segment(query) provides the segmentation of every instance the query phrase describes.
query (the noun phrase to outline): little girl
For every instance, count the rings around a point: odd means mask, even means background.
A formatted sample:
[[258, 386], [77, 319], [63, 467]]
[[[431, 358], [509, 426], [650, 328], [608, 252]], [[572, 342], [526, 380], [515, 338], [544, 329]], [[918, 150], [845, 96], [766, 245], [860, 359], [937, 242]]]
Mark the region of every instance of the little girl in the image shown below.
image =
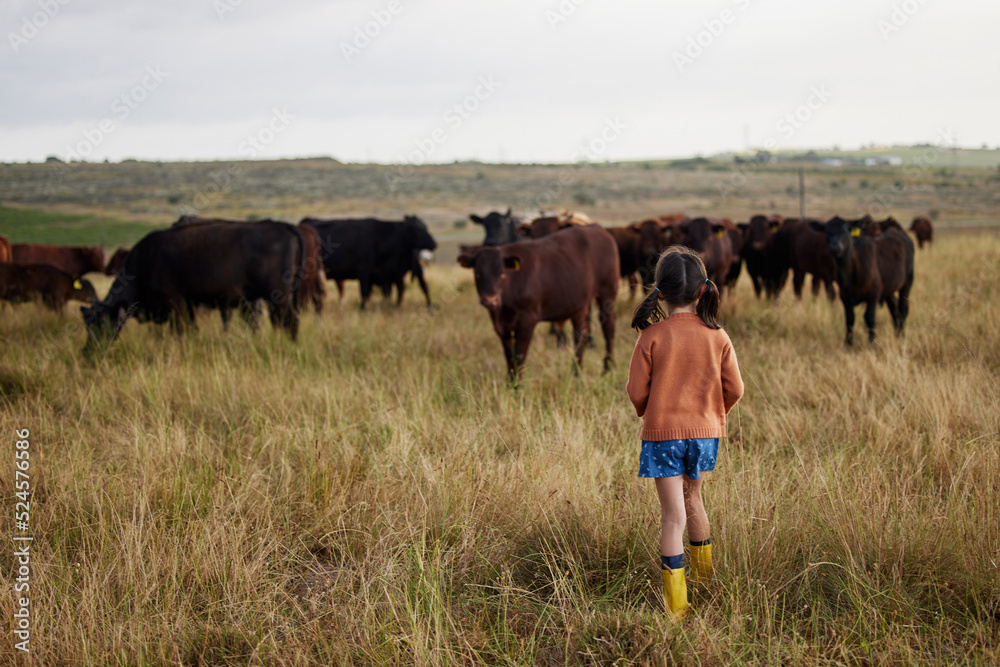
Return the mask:
[[[676, 620], [688, 613], [682, 534], [687, 523], [691, 551], [692, 581], [709, 581], [712, 575], [711, 546], [708, 518], [701, 498], [702, 474], [715, 468], [719, 438], [726, 436], [726, 416], [742, 395], [744, 388], [731, 341], [717, 320], [720, 297], [716, 285], [707, 279], [704, 264], [698, 255], [685, 248], [673, 247], [660, 256], [655, 272], [655, 287], [636, 308], [631, 327], [641, 332], [633, 353], [626, 390], [639, 416], [643, 417], [639, 477], [653, 477], [662, 513], [660, 546], [665, 605]], [[666, 318], [660, 303], [666, 303]]]

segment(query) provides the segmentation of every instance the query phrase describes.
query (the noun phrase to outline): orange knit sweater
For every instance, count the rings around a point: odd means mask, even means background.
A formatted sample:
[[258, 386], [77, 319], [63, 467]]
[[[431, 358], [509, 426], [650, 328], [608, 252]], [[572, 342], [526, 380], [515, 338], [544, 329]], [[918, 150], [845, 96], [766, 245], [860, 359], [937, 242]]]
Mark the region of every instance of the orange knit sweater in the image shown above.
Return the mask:
[[641, 332], [632, 356], [626, 390], [639, 416], [643, 417], [642, 439], [653, 441], [696, 438], [717, 438], [726, 436], [726, 416], [743, 394], [744, 387], [731, 341], [724, 330], [708, 328], [697, 315], [692, 313], [675, 313], [663, 321], [651, 325]]

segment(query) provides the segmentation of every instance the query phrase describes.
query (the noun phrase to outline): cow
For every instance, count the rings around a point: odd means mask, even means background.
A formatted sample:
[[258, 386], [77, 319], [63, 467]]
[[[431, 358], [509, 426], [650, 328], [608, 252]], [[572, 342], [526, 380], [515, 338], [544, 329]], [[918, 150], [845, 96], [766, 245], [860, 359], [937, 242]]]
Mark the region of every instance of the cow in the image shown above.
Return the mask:
[[0, 263], [11, 262], [12, 260], [12, 252], [11, 245], [7, 238], [1, 235], [0, 236]]
[[619, 254], [619, 262], [621, 278], [628, 279], [630, 298], [634, 298], [636, 287], [638, 283], [635, 275], [639, 268], [638, 258], [640, 235], [638, 230], [633, 224], [623, 226], [611, 226], [605, 228], [615, 240]]
[[522, 221], [512, 215], [512, 209], [508, 208], [507, 212], [502, 214], [496, 211], [492, 211], [484, 217], [473, 214], [468, 215], [472, 222], [484, 226], [486, 236], [482, 244], [487, 246], [508, 244], [520, 240], [521, 236], [518, 231]]
[[134, 316], [141, 322], [169, 323], [178, 334], [192, 324], [195, 305], [217, 308], [223, 313], [223, 322], [228, 323], [230, 310], [236, 306], [249, 310], [258, 299], [267, 301], [272, 326], [284, 329], [293, 341], [297, 337], [299, 318], [297, 292], [304, 265], [304, 244], [302, 234], [295, 226], [272, 220], [236, 224], [231, 222], [187, 224], [149, 233], [132, 248], [104, 300], [81, 309], [87, 328], [87, 342], [83, 351], [91, 352], [101, 344], [113, 341], [128, 318]]
[[417, 217], [407, 215], [402, 222], [373, 219], [327, 219], [305, 218], [302, 222], [312, 226], [319, 232], [321, 257], [327, 278], [336, 281], [359, 280], [361, 291], [361, 309], [364, 310], [374, 285], [383, 286], [390, 283], [401, 287], [406, 274], [413, 271], [414, 251], [435, 249], [438, 245], [429, 232], [424, 222]]
[[919, 244], [919, 248], [923, 249], [924, 243], [930, 244], [933, 240], [933, 234], [934, 230], [931, 221], [927, 217], [919, 216], [914, 218], [909, 228], [915, 235]]
[[69, 273], [75, 280], [90, 272], [96, 272], [103, 273], [105, 268], [105, 258], [103, 250], [100, 246], [60, 246], [36, 244], [12, 244], [12, 262], [23, 264], [48, 264]]
[[866, 214], [859, 220], [861, 232], [864, 235], [876, 238], [882, 235], [888, 228], [893, 227], [902, 230], [901, 225], [891, 215], [884, 220], [876, 221], [870, 216]]
[[524, 237], [534, 239], [541, 238], [562, 229], [574, 226], [594, 224], [587, 214], [565, 210], [545, 213], [540, 217], [533, 220], [527, 224], [522, 224], [518, 229], [519, 234]]
[[85, 279], [75, 278], [67, 272], [46, 264], [21, 264], [2, 262], [0, 266], [0, 299], [13, 303], [21, 303], [39, 299], [50, 309], [61, 313], [66, 302], [71, 299], [91, 303], [97, 300], [97, 294], [91, 282]]
[[822, 232], [817, 231], [814, 227], [822, 225], [822, 221], [811, 219], [804, 220], [792, 218], [784, 220], [775, 234], [773, 242], [774, 272], [778, 277], [776, 294], [781, 292], [789, 269], [793, 275], [793, 288], [796, 298], [801, 298], [806, 275], [812, 275], [812, 294], [818, 297], [821, 285], [825, 288], [828, 299], [832, 302], [837, 296], [834, 287], [836, 280], [836, 269], [832, 258], [827, 250], [827, 244]]
[[774, 255], [774, 236], [784, 221], [781, 215], [759, 215], [752, 216], [748, 223], [738, 223], [737, 227], [741, 232], [741, 255], [750, 277], [755, 296], [759, 299], [763, 292], [769, 298], [775, 297], [783, 280]]
[[669, 223], [660, 218], [650, 218], [629, 226], [640, 236], [637, 243], [635, 261], [642, 285], [647, 290], [652, 288], [656, 265], [662, 252], [672, 245], [678, 244], [678, 227], [676, 223]]
[[108, 261], [105, 267], [104, 273], [109, 276], [116, 276], [124, 264], [125, 259], [127, 256], [128, 252], [127, 248], [119, 247]]
[[573, 322], [576, 357], [575, 371], [581, 365], [589, 332], [591, 303], [596, 302], [605, 340], [604, 372], [611, 368], [615, 322], [615, 301], [619, 279], [618, 254], [613, 236], [597, 224], [570, 228], [535, 241], [528, 241], [499, 246], [467, 249], [458, 258], [459, 264], [474, 271], [474, 279], [480, 302], [488, 311], [505, 353], [509, 380], [516, 385], [521, 374], [536, 324], [541, 321], [557, 322], [569, 319]]
[[865, 220], [849, 221], [836, 216], [824, 225], [815, 221], [808, 223], [813, 230], [824, 234], [828, 251], [835, 264], [838, 289], [845, 313], [846, 345], [853, 346], [854, 308], [863, 302], [866, 306], [864, 317], [868, 330], [870, 343], [875, 341], [875, 313], [878, 304], [884, 302], [889, 310], [897, 336], [902, 336], [909, 309], [908, 300], [914, 277], [913, 265], [914, 255], [913, 243], [903, 231], [890, 226], [876, 239], [861, 233]]
[[678, 232], [676, 242], [699, 253], [705, 265], [708, 278], [718, 286], [726, 285], [734, 264], [739, 261], [738, 247], [734, 247], [734, 236], [727, 233], [727, 229], [735, 229], [735, 225], [727, 219], [699, 217], [679, 223], [676, 227]]
[[317, 231], [308, 224], [300, 223], [298, 227], [304, 241], [304, 260], [298, 299], [300, 304], [311, 304], [318, 315], [322, 311], [326, 295], [325, 275], [320, 250], [320, 238]]

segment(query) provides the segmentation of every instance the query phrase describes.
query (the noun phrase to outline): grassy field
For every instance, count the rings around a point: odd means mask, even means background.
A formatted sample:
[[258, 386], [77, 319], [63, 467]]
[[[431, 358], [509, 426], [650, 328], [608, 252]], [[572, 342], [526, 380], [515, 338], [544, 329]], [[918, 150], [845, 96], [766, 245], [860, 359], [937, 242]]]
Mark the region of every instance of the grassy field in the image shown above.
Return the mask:
[[[627, 329], [631, 306], [621, 290], [614, 371], [602, 377], [598, 352], [588, 351], [580, 378], [572, 376], [569, 351], [557, 350], [539, 328], [520, 390], [506, 386], [503, 355], [467, 271], [444, 263], [427, 270], [436, 307], [428, 313], [413, 292], [400, 310], [382, 303], [362, 315], [353, 292], [343, 305], [330, 301], [323, 316], [305, 315], [298, 344], [266, 328], [254, 338], [240, 323], [226, 336], [215, 314], [203, 313], [199, 329], [181, 340], [158, 327], [131, 322], [105, 357], [88, 362], [79, 355], [85, 339], [75, 307], [61, 317], [30, 305], [0, 309], [0, 428], [11, 456], [0, 468], [3, 534], [14, 535], [14, 430], [31, 429], [31, 655], [15, 657], [10, 613], [4, 614], [0, 663], [37, 665], [588, 664], [997, 664], [1000, 652], [1000, 236], [983, 232], [941, 235], [931, 250], [919, 252], [907, 336], [896, 340], [881, 308], [877, 345], [843, 349], [843, 311], [823, 300], [755, 302], [746, 276], [722, 304], [725, 325], [734, 342], [748, 392], [732, 414], [717, 470], [705, 485], [717, 566], [716, 583], [690, 591], [695, 613], [679, 626], [665, 618], [658, 588], [658, 509], [651, 483], [636, 478], [639, 426], [623, 390], [635, 333]], [[11, 548], [3, 550], [0, 607], [15, 608]], [[95, 280], [102, 295], [110, 281]]]

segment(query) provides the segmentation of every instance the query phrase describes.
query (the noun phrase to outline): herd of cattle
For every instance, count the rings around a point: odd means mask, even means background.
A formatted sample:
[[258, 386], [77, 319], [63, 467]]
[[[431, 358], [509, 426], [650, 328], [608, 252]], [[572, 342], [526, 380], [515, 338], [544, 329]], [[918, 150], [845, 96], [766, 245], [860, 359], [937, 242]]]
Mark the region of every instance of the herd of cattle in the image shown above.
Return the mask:
[[[735, 285], [744, 264], [757, 296], [778, 297], [791, 273], [795, 296], [800, 297], [806, 276], [811, 275], [814, 295], [823, 287], [831, 301], [839, 293], [846, 314], [846, 344], [851, 345], [855, 306], [863, 304], [870, 340], [875, 338], [875, 306], [886, 303], [898, 334], [903, 332], [913, 278], [914, 245], [896, 219], [802, 220], [762, 214], [738, 225], [727, 219], [670, 214], [622, 226], [598, 226], [582, 214], [563, 212], [523, 222], [508, 212], [469, 217], [486, 230], [482, 245], [462, 246], [459, 264], [472, 269], [480, 302], [487, 310], [504, 349], [510, 378], [514, 381], [523, 365], [536, 324], [548, 320], [560, 341], [565, 321], [572, 322], [577, 364], [582, 363], [594, 305], [605, 337], [605, 371], [611, 363], [615, 321], [614, 305], [620, 279], [627, 279], [632, 296], [640, 281], [648, 290], [659, 254], [672, 245], [684, 245], [701, 254], [710, 278], [722, 289]], [[296, 338], [300, 310], [311, 305], [319, 313], [326, 297], [326, 279], [335, 281], [342, 296], [344, 280], [358, 280], [363, 310], [376, 286], [388, 297], [394, 285], [401, 301], [408, 275], [419, 282], [429, 307], [431, 303], [419, 254], [438, 247], [423, 221], [410, 215], [399, 221], [306, 218], [297, 225], [271, 220], [247, 222], [183, 216], [169, 228], [148, 233], [130, 250], [120, 249], [106, 262], [102, 248], [10, 243], [0, 235], [0, 300], [15, 302], [38, 300], [58, 311], [72, 298], [91, 305], [81, 308], [88, 331], [87, 350], [114, 339], [128, 318], [170, 324], [179, 332], [194, 324], [196, 307], [218, 310], [227, 329], [234, 309], [251, 328], [257, 328], [261, 302], [267, 305], [272, 324]], [[84, 274], [103, 271], [115, 279], [103, 301]], [[933, 226], [920, 216], [910, 225], [921, 247], [933, 238]]]

